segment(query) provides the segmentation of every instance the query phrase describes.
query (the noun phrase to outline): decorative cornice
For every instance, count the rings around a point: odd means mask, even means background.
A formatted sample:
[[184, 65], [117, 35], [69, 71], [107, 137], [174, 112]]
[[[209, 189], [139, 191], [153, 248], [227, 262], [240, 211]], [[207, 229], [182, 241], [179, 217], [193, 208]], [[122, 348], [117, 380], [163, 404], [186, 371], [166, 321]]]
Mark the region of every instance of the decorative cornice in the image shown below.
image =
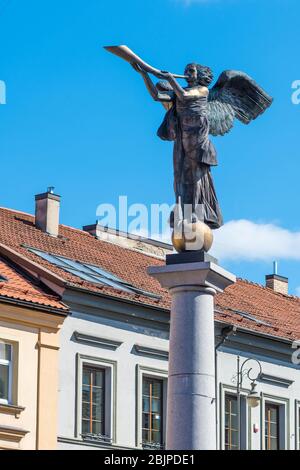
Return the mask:
[[108, 349], [115, 350], [122, 344], [122, 342], [100, 337], [94, 336], [89, 335], [75, 331], [73, 335], [76, 341], [79, 342], [102, 348]]
[[63, 310], [63, 309], [56, 308], [49, 305], [46, 305], [33, 302], [29, 301], [16, 299], [12, 297], [9, 297], [0, 295], [0, 299], [1, 303], [5, 303], [19, 307], [24, 308], [35, 310], [37, 310], [44, 313], [50, 313], [54, 315], [58, 315], [64, 317], [68, 316], [68, 309]]
[[272, 385], [284, 387], [288, 388], [290, 386], [294, 383], [294, 381], [289, 379], [284, 378], [275, 376], [269, 374], [261, 373], [258, 380], [261, 382], [264, 382]]
[[[12, 303], [7, 302], [4, 308], [4, 304], [0, 309], [0, 320], [7, 321], [23, 325], [36, 327], [41, 328], [48, 328], [56, 332], [58, 331], [66, 317], [68, 312], [62, 312], [58, 315], [59, 314], [50, 311], [50, 309], [33, 308], [32, 305], [19, 305]], [[2, 305], [2, 298], [1, 303]]]
[[138, 344], [134, 345], [135, 352], [141, 355], [158, 359], [168, 360], [169, 356], [169, 352], [167, 350], [163, 350], [152, 348]]
[[20, 442], [20, 441], [25, 435], [29, 433], [29, 431], [22, 429], [9, 426], [1, 425], [0, 426], [0, 440], [4, 440], [14, 442]]

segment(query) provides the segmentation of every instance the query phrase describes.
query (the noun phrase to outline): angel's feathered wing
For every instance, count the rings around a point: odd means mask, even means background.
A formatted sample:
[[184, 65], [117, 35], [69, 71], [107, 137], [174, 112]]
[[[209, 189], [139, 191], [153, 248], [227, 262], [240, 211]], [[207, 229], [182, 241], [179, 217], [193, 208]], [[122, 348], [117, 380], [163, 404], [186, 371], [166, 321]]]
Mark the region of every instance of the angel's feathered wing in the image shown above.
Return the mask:
[[216, 136], [223, 135], [229, 132], [234, 124], [234, 119], [236, 118], [245, 124], [248, 124], [260, 115], [272, 104], [273, 100], [253, 79], [243, 72], [233, 71], [225, 71], [220, 76], [214, 87], [210, 91], [208, 101], [208, 117], [210, 128], [210, 134]]

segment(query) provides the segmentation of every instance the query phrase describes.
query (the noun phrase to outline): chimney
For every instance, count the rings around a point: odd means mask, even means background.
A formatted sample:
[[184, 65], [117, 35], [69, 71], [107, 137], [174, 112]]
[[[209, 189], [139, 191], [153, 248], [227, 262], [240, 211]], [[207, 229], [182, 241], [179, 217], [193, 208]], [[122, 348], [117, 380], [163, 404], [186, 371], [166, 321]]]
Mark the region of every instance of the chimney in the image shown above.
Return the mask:
[[60, 200], [60, 196], [54, 194], [54, 187], [48, 187], [47, 192], [35, 196], [35, 200], [36, 204], [35, 209], [35, 223], [37, 228], [50, 235], [50, 236], [57, 237], [59, 232], [59, 222]]
[[278, 275], [278, 264], [275, 260], [273, 264], [274, 269], [273, 270], [273, 274], [269, 275], [266, 275], [266, 286], [276, 292], [286, 295], [288, 295], [288, 278], [280, 275]]

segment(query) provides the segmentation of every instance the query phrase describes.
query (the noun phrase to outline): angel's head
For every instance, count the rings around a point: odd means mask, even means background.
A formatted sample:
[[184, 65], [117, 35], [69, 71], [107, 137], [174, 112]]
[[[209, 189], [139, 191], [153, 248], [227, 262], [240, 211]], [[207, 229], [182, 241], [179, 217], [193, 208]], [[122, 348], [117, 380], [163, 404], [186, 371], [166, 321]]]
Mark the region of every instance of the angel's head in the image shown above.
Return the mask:
[[198, 85], [208, 87], [212, 81], [213, 79], [213, 74], [212, 70], [208, 67], [199, 64], [193, 63], [191, 63], [186, 66], [184, 74], [189, 78], [186, 79], [189, 85], [190, 86], [194, 86]]

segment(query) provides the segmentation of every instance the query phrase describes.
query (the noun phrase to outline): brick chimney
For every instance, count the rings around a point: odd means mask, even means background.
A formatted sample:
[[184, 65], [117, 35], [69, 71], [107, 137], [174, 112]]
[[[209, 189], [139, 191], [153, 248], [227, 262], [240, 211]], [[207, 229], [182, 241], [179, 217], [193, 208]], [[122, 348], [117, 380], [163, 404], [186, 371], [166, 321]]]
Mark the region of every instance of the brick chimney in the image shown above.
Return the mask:
[[274, 262], [274, 273], [270, 275], [266, 275], [266, 286], [276, 292], [283, 294], [288, 295], [288, 278], [280, 275], [279, 276], [277, 272], [278, 270], [278, 266], [277, 262]]
[[59, 232], [59, 222], [60, 200], [60, 196], [54, 194], [54, 187], [48, 187], [47, 192], [35, 196], [35, 223], [37, 228], [50, 235], [50, 236], [57, 237]]

